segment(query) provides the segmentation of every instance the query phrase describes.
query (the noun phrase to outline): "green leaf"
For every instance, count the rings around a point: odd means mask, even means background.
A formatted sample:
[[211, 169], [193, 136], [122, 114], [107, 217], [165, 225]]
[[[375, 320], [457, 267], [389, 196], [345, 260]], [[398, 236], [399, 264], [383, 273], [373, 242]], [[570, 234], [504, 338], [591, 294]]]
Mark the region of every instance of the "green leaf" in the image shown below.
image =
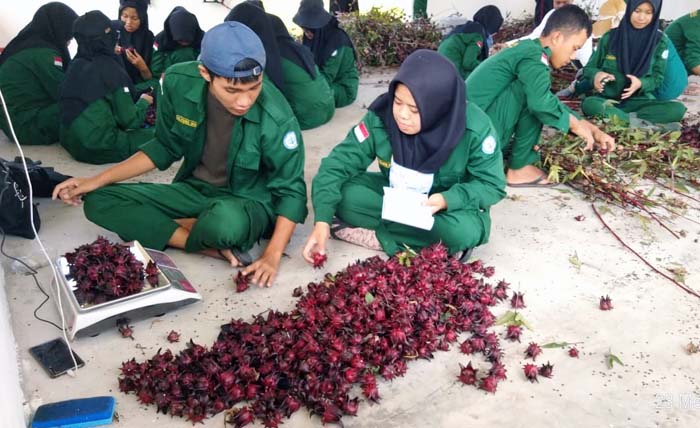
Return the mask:
[[562, 349], [568, 347], [573, 346], [582, 342], [576, 342], [572, 343], [566, 342], [552, 342], [541, 346], [541, 348], [549, 349], [562, 348]]
[[507, 311], [507, 312], [496, 320], [495, 325], [508, 325], [512, 324], [515, 320], [517, 313], [512, 311]]
[[606, 364], [608, 368], [608, 369], [612, 369], [615, 363], [624, 366], [624, 363], [615, 355], [610, 352], [609, 352], [605, 355], [606, 359]]
[[369, 292], [368, 291], [365, 295], [365, 301], [368, 305], [372, 303], [375, 299], [375, 297]]
[[569, 263], [573, 266], [580, 272], [581, 268], [583, 264], [578, 257], [578, 256], [575, 252], [574, 254], [569, 256]]
[[448, 311], [446, 311], [446, 312], [442, 314], [440, 318], [440, 322], [444, 323], [452, 317], [452, 314]]
[[527, 320], [519, 313], [516, 313], [516, 315], [513, 324], [515, 324], [519, 326], [523, 326], [527, 328], [528, 330], [532, 331], [534, 330]]

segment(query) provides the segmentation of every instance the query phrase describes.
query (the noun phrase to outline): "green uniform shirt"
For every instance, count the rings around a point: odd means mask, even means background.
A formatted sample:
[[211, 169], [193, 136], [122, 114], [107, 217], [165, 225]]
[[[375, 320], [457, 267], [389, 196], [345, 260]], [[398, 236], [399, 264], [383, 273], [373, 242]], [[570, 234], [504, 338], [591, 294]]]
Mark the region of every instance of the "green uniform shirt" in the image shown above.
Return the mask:
[[172, 65], [179, 63], [193, 61], [197, 60], [199, 53], [200, 52], [191, 47], [180, 47], [171, 51], [159, 51], [156, 43], [154, 43], [154, 51], [151, 61], [150, 68], [154, 78], [159, 79], [166, 69]]
[[[271, 217], [282, 216], [297, 223], [303, 223], [307, 214], [306, 197], [306, 187], [303, 176], [304, 160], [304, 147], [299, 125], [283, 95], [267, 79], [256, 102], [244, 116], [236, 119], [227, 158], [229, 190], [233, 196], [259, 201], [265, 206]], [[159, 100], [155, 138], [140, 148], [160, 170], [165, 170], [175, 161], [184, 158], [174, 181], [179, 182], [189, 178], [200, 161], [206, 138], [206, 102], [208, 86], [198, 71], [198, 62], [186, 62], [170, 67], [165, 77]]]
[[302, 130], [311, 129], [326, 123], [333, 117], [335, 108], [334, 97], [328, 83], [316, 67], [316, 78], [312, 79], [307, 72], [292, 61], [282, 58], [282, 68], [286, 97], [297, 119]]
[[355, 63], [354, 50], [348, 46], [342, 46], [334, 52], [326, 61], [320, 71], [328, 83], [333, 92], [336, 107], [343, 107], [353, 103], [357, 96], [359, 81], [359, 75]]
[[448, 37], [441, 42], [438, 48], [438, 52], [445, 56], [453, 63], [464, 80], [466, 80], [471, 73], [481, 62], [480, 56], [482, 51], [482, 47], [484, 42], [482, 34], [472, 33], [457, 33]]
[[692, 69], [700, 65], [700, 10], [696, 10], [688, 14], [673, 21], [666, 30], [666, 33], [674, 45], [679, 54], [682, 59], [689, 74], [692, 74]]
[[[565, 132], [569, 131], [569, 119], [571, 112], [551, 91], [551, 75], [549, 63], [551, 52], [548, 48], [543, 48], [538, 39], [520, 41], [514, 46], [504, 50], [482, 62], [479, 67], [474, 70], [467, 80], [467, 96], [469, 101], [474, 103], [486, 112], [503, 91], [507, 91], [510, 85], [517, 81], [522, 84], [526, 102], [526, 107], [542, 123]], [[522, 108], [522, 106], [514, 104], [512, 108]], [[504, 141], [511, 136], [501, 136]], [[493, 123], [498, 127], [499, 123]]]
[[[504, 197], [505, 181], [501, 151], [494, 137], [495, 132], [487, 115], [474, 104], [468, 103], [466, 112], [467, 122], [466, 132], [446, 162], [435, 174], [433, 186], [430, 193], [442, 193], [447, 203], [447, 211], [462, 210], [486, 210]], [[336, 146], [328, 156], [322, 160], [319, 171], [313, 180], [312, 199], [316, 222], [325, 222], [330, 224], [342, 197], [341, 189], [344, 183], [353, 177], [367, 170], [371, 163], [376, 159], [388, 185], [392, 156], [391, 143], [380, 118], [370, 110], [365, 115], [361, 123], [350, 131], [343, 142]], [[366, 130], [368, 134], [363, 134], [362, 128]]]
[[[50, 48], [28, 48], [17, 53], [8, 59], [0, 68], [0, 87], [8, 108], [15, 132], [22, 144], [50, 144], [58, 141], [59, 117], [58, 101], [59, 97], [59, 87], [64, 78], [63, 66], [60, 52]], [[0, 127], [10, 139], [11, 134], [3, 111], [0, 115]], [[47, 108], [51, 109], [43, 115]]]
[[[607, 32], [600, 40], [597, 48], [587, 64], [584, 68], [584, 77], [593, 83], [596, 74], [601, 71], [615, 75], [615, 80], [606, 84], [602, 96], [606, 98], [615, 99], [619, 99], [626, 85], [626, 75], [619, 70], [617, 58], [610, 50], [609, 44], [610, 36], [610, 32]], [[632, 98], [644, 98], [655, 99], [653, 93], [662, 85], [667, 66], [667, 60], [669, 56], [668, 43], [668, 38], [662, 37], [658, 43], [651, 60], [649, 68], [644, 76], [637, 76], [642, 81], [642, 86], [635, 94]]]
[[96, 164], [118, 162], [127, 158], [134, 153], [139, 145], [146, 142], [153, 134], [153, 130], [141, 130], [149, 104], [141, 98], [135, 104], [127, 87], [120, 87], [110, 94], [92, 103], [67, 127], [61, 123], [60, 141], [62, 146], [78, 161]]

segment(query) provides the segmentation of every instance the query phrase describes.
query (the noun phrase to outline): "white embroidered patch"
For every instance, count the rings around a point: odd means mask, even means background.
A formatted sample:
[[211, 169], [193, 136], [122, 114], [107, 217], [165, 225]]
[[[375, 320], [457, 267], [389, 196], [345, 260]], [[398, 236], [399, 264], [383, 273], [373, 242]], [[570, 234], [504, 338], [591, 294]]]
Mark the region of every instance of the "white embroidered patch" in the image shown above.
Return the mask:
[[294, 131], [290, 131], [285, 134], [285, 135], [283, 139], [283, 146], [289, 150], [293, 150], [297, 148], [298, 146], [298, 141], [296, 135]]
[[493, 136], [490, 135], [482, 141], [482, 152], [489, 155], [494, 153], [497, 146], [497, 142]]
[[338, 52], [338, 50], [337, 49], [333, 51], [331, 55], [333, 57], [337, 56]]
[[130, 92], [129, 87], [125, 86], [124, 88], [123, 86], [123, 91], [124, 93], [128, 93]]
[[548, 67], [550, 66], [549, 61], [547, 55], [544, 53], [542, 53], [541, 58], [541, 62], [547, 66]]
[[669, 55], [669, 50], [665, 50], [662, 54], [662, 58], [665, 60], [668, 59]]

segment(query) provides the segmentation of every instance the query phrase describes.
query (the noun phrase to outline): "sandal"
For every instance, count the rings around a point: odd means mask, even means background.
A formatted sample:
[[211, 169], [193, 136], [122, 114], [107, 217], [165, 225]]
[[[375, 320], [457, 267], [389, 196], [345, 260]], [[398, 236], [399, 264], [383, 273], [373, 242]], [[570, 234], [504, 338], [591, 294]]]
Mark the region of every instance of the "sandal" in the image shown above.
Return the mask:
[[366, 248], [371, 250], [382, 251], [381, 245], [377, 239], [375, 230], [356, 227], [344, 222], [340, 219], [334, 218], [331, 228], [330, 233], [333, 238]]

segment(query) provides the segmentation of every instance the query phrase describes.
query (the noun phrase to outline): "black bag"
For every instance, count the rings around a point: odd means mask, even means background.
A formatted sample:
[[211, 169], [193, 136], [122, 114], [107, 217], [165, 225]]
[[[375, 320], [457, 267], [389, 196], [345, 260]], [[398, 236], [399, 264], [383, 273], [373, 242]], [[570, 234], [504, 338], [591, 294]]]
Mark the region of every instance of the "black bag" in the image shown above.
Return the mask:
[[[21, 160], [18, 156], [13, 162], [0, 158], [0, 227], [8, 234], [33, 239], [34, 235], [30, 221], [30, 209], [34, 212], [34, 225], [37, 231], [40, 229], [40, 219], [36, 204], [30, 208], [29, 199], [29, 188]], [[26, 157], [27, 166], [35, 197], [50, 197], [55, 186], [71, 177], [56, 172], [51, 168], [41, 167], [41, 161], [35, 162]]]

